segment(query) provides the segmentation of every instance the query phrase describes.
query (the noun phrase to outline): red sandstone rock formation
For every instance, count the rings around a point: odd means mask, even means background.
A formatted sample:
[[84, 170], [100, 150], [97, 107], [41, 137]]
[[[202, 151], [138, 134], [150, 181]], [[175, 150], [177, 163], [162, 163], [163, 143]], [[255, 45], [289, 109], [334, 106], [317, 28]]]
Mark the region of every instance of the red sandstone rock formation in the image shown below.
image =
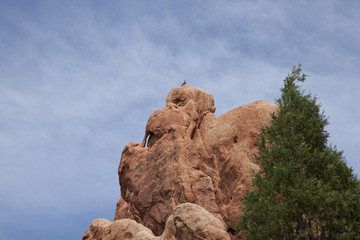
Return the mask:
[[[156, 236], [165, 235], [167, 222], [171, 217], [177, 206], [183, 203], [193, 203], [199, 205], [219, 219], [224, 225], [230, 221], [236, 221], [241, 214], [239, 209], [245, 194], [251, 187], [252, 172], [260, 168], [254, 161], [253, 156], [257, 150], [257, 137], [260, 127], [268, 122], [270, 118], [270, 113], [276, 111], [276, 105], [265, 101], [257, 101], [237, 108], [218, 117], [214, 117], [215, 107], [212, 95], [203, 90], [185, 85], [181, 87], [171, 89], [166, 98], [166, 105], [163, 109], [157, 110], [150, 116], [142, 143], [130, 142], [123, 151], [118, 171], [121, 190], [121, 197], [117, 204], [115, 220], [124, 219], [132, 219], [150, 229]], [[173, 239], [188, 239], [177, 234]]]

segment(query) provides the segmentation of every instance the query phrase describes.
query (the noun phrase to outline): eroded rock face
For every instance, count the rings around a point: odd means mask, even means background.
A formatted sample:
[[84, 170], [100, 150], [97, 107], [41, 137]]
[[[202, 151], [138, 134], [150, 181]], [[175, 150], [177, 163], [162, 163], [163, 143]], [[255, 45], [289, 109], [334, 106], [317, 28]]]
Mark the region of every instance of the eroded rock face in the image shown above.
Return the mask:
[[93, 221], [82, 238], [82, 240], [113, 240], [117, 239], [122, 240], [126, 239], [129, 240], [205, 240], [230, 240], [230, 238], [226, 231], [226, 229], [220, 220], [215, 217], [203, 208], [195, 204], [185, 203], [177, 206], [167, 220], [163, 234], [159, 237], [154, 236], [152, 232], [141, 224], [137, 223], [133, 220], [127, 219], [122, 219], [111, 222], [105, 219], [98, 219]]
[[260, 127], [268, 122], [270, 118], [270, 113], [276, 110], [276, 105], [263, 101], [258, 101], [237, 108], [219, 117], [214, 117], [215, 107], [212, 95], [203, 90], [184, 85], [178, 88], [171, 89], [166, 99], [166, 105], [163, 109], [157, 110], [150, 116], [142, 143], [130, 142], [123, 151], [119, 168], [119, 180], [121, 188], [121, 197], [117, 204], [115, 220], [128, 218], [132, 219], [150, 229], [157, 236], [163, 234], [167, 221], [177, 206], [183, 203], [193, 203], [202, 207], [212, 214], [224, 224], [238, 219], [240, 215], [239, 207], [247, 190], [251, 189], [251, 181], [252, 171], [256, 171], [260, 168], [253, 160], [253, 155], [257, 150], [256, 142]]

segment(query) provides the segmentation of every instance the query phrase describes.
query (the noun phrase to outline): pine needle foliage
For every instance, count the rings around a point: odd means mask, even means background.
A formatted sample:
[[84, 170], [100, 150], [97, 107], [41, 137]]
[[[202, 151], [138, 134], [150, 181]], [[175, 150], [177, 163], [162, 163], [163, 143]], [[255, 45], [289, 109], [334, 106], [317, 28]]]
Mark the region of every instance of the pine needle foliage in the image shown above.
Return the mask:
[[242, 208], [243, 214], [236, 226], [237, 231], [239, 231], [250, 240], [271, 239], [276, 240], [284, 239], [288, 240], [295, 239], [307, 240], [318, 239], [360, 239], [360, 186], [359, 181], [353, 173], [351, 168], [347, 167], [341, 152], [337, 151], [335, 147], [326, 145], [329, 135], [325, 128], [328, 121], [317, 102], [317, 98], [305, 93], [300, 88], [299, 83], [303, 83], [307, 76], [301, 73], [301, 65], [294, 67], [292, 73], [287, 76], [281, 89], [282, 95], [276, 101], [279, 107], [276, 113], [272, 114], [270, 124], [262, 128], [259, 136], [258, 153], [256, 157], [263, 169], [255, 174], [253, 180], [253, 191], [247, 193]]

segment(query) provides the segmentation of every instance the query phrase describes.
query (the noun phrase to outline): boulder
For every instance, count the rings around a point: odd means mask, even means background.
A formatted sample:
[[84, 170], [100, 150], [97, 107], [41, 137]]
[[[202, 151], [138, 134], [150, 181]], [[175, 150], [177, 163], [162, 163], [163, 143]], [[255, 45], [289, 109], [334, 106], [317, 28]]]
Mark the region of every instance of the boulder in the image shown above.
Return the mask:
[[122, 240], [154, 240], [159, 238], [154, 236], [154, 234], [148, 229], [142, 225], [130, 219], [123, 219], [112, 222], [106, 219], [97, 219], [92, 221], [89, 227], [86, 232], [82, 238], [82, 240], [117, 240], [115, 239]]
[[173, 213], [167, 220], [166, 224], [165, 229], [160, 239], [163, 240], [204, 240], [202, 239], [211, 240], [231, 240], [227, 232], [225, 225], [217, 218], [212, 214], [207, 211], [203, 208], [195, 204], [188, 203], [184, 203], [179, 205], [175, 208]]

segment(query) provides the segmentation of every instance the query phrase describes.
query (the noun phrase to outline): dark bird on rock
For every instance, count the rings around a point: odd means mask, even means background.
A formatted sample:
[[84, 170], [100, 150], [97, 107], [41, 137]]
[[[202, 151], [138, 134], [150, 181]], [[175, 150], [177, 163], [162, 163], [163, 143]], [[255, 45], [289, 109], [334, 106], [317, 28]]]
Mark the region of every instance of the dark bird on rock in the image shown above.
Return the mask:
[[184, 80], [184, 81], [181, 86], [187, 85], [186, 84], [186, 80]]

